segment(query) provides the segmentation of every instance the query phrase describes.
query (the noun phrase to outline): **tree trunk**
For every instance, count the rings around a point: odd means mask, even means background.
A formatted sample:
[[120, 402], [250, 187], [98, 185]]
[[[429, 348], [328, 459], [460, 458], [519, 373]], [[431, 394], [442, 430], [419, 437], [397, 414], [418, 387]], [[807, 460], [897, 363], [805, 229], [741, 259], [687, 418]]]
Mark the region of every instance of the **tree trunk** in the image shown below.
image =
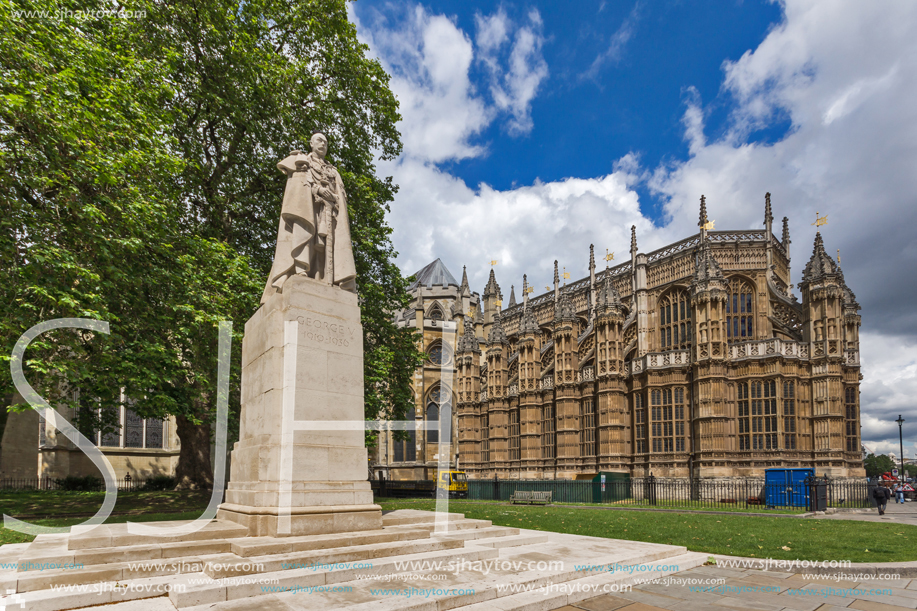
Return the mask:
[[211, 449], [210, 428], [209, 424], [194, 425], [188, 418], [176, 414], [177, 432], [180, 442], [180, 451], [178, 463], [176, 467], [176, 490], [188, 489], [192, 490], [205, 489], [213, 489], [213, 474], [211, 464]]

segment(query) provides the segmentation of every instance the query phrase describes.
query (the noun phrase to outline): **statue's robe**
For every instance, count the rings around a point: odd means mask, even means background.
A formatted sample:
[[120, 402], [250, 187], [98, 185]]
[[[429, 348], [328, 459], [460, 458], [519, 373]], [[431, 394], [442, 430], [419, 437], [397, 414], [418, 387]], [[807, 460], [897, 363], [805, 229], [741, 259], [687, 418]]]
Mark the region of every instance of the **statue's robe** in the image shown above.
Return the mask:
[[335, 168], [312, 154], [294, 153], [278, 163], [278, 168], [288, 176], [282, 206], [274, 262], [260, 303], [276, 292], [281, 292], [285, 280], [295, 274], [302, 274], [315, 278], [324, 275], [325, 247], [332, 227], [330, 209], [325, 214], [327, 204], [313, 194], [313, 188], [319, 180], [312, 168], [321, 163], [325, 170], [325, 176], [331, 175], [334, 182], [334, 196], [338, 209], [334, 223], [333, 250], [331, 277], [324, 277], [323, 281], [356, 293], [355, 279], [356, 275], [349, 225], [346, 195], [341, 177]]

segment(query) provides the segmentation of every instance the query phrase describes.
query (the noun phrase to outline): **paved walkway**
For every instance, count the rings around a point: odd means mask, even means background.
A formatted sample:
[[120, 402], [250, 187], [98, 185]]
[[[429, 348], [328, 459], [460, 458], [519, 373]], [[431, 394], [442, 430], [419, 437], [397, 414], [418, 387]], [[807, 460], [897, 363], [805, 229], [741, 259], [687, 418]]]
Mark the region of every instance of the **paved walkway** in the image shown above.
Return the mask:
[[[843, 609], [865, 611], [900, 611], [917, 609], [917, 581], [906, 578], [883, 580], [862, 580], [851, 568], [833, 578], [795, 573], [702, 566], [656, 580], [660, 583], [648, 583], [633, 587], [633, 591], [606, 594], [563, 607], [559, 611], [751, 611], [839, 611]], [[709, 586], [712, 579], [719, 579], [723, 582]]]
[[899, 505], [892, 500], [888, 504], [886, 510], [885, 515], [879, 516], [877, 509], [863, 510], [855, 512], [840, 512], [835, 514], [819, 516], [812, 516], [806, 519], [854, 520], [877, 522], [891, 522], [903, 524], [917, 525], [917, 502], [909, 501]]

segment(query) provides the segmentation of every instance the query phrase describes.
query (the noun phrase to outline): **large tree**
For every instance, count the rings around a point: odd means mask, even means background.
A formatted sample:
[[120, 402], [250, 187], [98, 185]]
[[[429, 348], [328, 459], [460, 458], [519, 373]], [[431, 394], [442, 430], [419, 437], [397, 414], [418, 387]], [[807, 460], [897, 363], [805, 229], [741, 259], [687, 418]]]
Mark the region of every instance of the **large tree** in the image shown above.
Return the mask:
[[2, 299], [0, 303], [0, 335], [3, 347], [0, 383], [4, 396], [11, 391], [8, 362], [13, 344], [28, 327], [53, 318], [93, 318], [110, 322], [110, 335], [59, 330], [38, 338], [27, 353], [27, 378], [40, 394], [56, 404], [79, 408], [82, 430], [116, 427], [115, 411], [124, 390], [139, 414], [150, 417], [185, 414], [193, 406], [212, 403], [215, 372], [216, 321], [226, 318], [240, 320], [259, 291], [249, 260], [217, 240], [196, 233], [173, 202], [174, 180], [185, 165], [170, 134], [174, 116], [166, 103], [177, 94], [169, 82], [166, 62], [137, 48], [134, 23], [104, 15], [108, 3], [84, 2], [63, 5], [22, 1], [0, 8], [0, 237]]
[[[410, 380], [419, 359], [413, 332], [395, 327], [391, 314], [408, 304], [405, 280], [392, 261], [394, 253], [385, 216], [396, 189], [390, 178], [375, 176], [374, 157], [392, 158], [400, 153], [397, 102], [388, 85], [390, 79], [377, 61], [367, 57], [368, 47], [358, 42], [355, 26], [348, 21], [345, 0], [265, 0], [139, 1], [131, 7], [145, 11], [147, 18], [138, 21], [144, 50], [167, 61], [169, 78], [177, 93], [166, 105], [175, 115], [171, 132], [185, 165], [177, 183], [176, 201], [185, 207], [186, 219], [196, 234], [219, 240], [245, 257], [257, 271], [257, 280], [263, 283], [270, 268], [284, 182], [275, 164], [293, 149], [307, 150], [311, 134], [319, 129], [329, 137], [329, 160], [339, 167], [347, 191], [365, 344], [366, 418], [403, 418], [410, 403]], [[204, 439], [207, 418], [203, 416], [178, 421], [181, 439]], [[210, 468], [200, 460], [191, 461], [181, 457], [179, 476], [187, 481]]]

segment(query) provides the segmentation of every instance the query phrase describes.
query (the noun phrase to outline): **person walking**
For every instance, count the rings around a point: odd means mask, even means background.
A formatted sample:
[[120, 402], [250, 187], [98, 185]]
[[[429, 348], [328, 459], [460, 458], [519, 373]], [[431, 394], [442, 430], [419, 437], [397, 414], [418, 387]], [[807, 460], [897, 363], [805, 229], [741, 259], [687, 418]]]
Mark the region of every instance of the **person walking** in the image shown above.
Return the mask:
[[873, 491], [873, 496], [877, 504], [879, 515], [884, 515], [887, 503], [891, 496], [889, 489], [880, 483]]
[[899, 482], [895, 489], [896, 503], [904, 504], [904, 485]]

